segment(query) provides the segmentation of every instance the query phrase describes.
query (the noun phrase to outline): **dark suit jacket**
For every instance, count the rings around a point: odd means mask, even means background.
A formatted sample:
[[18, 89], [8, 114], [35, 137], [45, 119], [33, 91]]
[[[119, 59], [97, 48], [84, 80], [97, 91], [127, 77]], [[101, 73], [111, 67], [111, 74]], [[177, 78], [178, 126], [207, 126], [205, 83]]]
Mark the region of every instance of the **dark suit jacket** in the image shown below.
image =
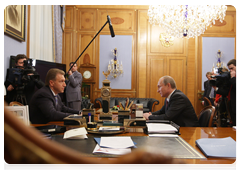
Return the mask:
[[[212, 86], [210, 85], [210, 81], [208, 80], [204, 82], [204, 92], [203, 97], [204, 97], [208, 98], [211, 102], [214, 107], [214, 102], [212, 98], [209, 97], [210, 93], [212, 89]], [[214, 96], [216, 96], [216, 92], [214, 90]], [[209, 104], [205, 103], [203, 104], [207, 106]]]
[[78, 72], [78, 71], [74, 71], [76, 72], [72, 72], [74, 73], [68, 77], [69, 81], [67, 84], [66, 90], [66, 94], [67, 102], [82, 101], [81, 90], [82, 81], [82, 77], [81, 73]]
[[236, 77], [234, 77], [230, 79], [231, 86], [230, 91], [230, 113], [233, 125], [236, 126]]
[[29, 114], [31, 123], [38, 124], [43, 124], [47, 123], [51, 121], [62, 121], [63, 119], [64, 118], [71, 114], [77, 114], [80, 112], [67, 107], [63, 104], [59, 95], [57, 95], [58, 97], [58, 104], [56, 107], [55, 99], [51, 90], [49, 86], [45, 86], [40, 89], [36, 91], [36, 92], [33, 96], [29, 106]]
[[161, 110], [154, 112], [149, 117], [150, 120], [156, 119], [161, 120], [168, 120], [172, 121], [178, 125], [182, 127], [194, 127], [199, 126], [198, 119], [196, 115], [195, 111], [191, 103], [185, 94], [183, 93], [179, 90], [175, 90], [171, 96], [168, 105], [167, 109], [166, 106], [166, 98], [165, 101], [164, 105], [161, 109]]

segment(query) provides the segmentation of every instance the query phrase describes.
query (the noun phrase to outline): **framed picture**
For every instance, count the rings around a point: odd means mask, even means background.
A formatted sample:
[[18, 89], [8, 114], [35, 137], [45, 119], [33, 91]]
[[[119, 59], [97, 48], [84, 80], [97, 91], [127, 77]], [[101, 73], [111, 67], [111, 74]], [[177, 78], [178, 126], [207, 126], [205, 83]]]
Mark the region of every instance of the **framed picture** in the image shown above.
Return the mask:
[[27, 125], [29, 126], [30, 124], [29, 118], [29, 114], [28, 105], [24, 106], [6, 106], [7, 109], [15, 115], [22, 121]]
[[11, 36], [11, 37], [15, 38], [20, 41], [25, 41], [25, 21], [26, 9], [26, 5], [10, 5], [6, 7], [4, 13], [4, 33]]

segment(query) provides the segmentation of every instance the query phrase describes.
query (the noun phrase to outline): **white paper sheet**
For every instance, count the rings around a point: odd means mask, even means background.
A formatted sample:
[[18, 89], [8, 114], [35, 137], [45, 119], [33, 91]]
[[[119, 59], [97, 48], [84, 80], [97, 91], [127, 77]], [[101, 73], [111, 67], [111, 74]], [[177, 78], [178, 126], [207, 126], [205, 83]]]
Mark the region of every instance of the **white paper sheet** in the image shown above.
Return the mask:
[[80, 128], [72, 129], [65, 132], [64, 135], [63, 139], [83, 139], [88, 138], [86, 134], [87, 134], [87, 132], [85, 128], [83, 127]]
[[131, 138], [132, 137], [126, 136], [122, 137], [118, 136], [119, 137], [101, 137], [100, 147], [116, 148], [120, 149], [132, 147], [134, 146], [134, 144]]
[[180, 137], [178, 135], [174, 134], [149, 134], [149, 137]]
[[101, 127], [100, 126], [99, 131], [106, 131], [104, 130], [111, 131], [117, 131], [121, 129], [118, 127]]
[[98, 154], [96, 153], [109, 154], [118, 155], [122, 155], [126, 154], [131, 153], [131, 149], [130, 148], [122, 149], [105, 148], [101, 148], [97, 143], [96, 146], [93, 152], [93, 153]]
[[159, 123], [147, 123], [148, 131], [150, 133], [155, 133], [153, 132], [160, 133], [174, 133], [178, 131], [177, 128], [173, 127], [171, 124]]

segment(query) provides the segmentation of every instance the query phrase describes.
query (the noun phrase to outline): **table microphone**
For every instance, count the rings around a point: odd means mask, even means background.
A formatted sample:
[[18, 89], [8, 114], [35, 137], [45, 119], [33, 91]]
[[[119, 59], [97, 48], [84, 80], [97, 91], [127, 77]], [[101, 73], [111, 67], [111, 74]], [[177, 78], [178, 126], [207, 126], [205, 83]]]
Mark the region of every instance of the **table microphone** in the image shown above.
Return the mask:
[[112, 26], [111, 19], [109, 15], [107, 15], [108, 23], [109, 23], [109, 27], [111, 35], [111, 37], [115, 37], [115, 34]]

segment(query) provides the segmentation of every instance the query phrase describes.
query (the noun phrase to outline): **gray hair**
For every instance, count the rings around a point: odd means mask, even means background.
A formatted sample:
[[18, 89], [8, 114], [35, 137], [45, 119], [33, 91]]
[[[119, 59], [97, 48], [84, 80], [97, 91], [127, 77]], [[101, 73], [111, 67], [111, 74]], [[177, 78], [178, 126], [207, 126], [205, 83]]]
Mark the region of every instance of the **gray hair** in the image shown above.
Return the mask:
[[176, 87], [177, 89], [176, 84], [174, 80], [171, 76], [164, 76], [162, 77], [163, 79], [163, 84], [166, 85], [169, 83], [170, 83], [172, 89], [176, 89]]

